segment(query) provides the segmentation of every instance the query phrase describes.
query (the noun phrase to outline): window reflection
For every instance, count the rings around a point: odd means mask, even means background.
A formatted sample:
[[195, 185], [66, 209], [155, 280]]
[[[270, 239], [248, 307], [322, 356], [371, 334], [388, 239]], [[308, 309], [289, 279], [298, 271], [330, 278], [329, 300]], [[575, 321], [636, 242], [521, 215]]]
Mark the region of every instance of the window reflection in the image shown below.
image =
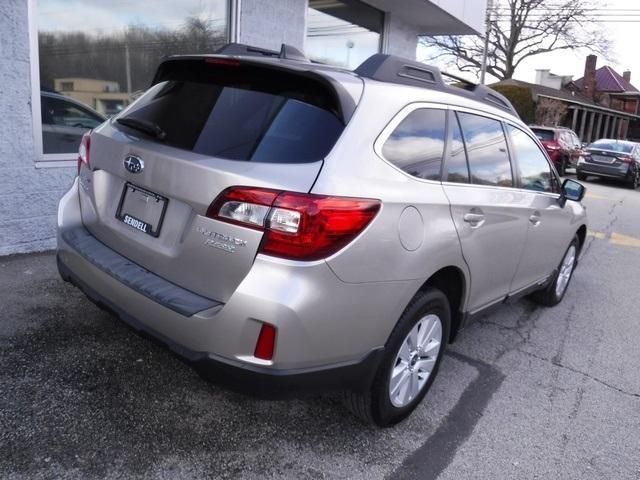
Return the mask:
[[354, 69], [370, 56], [380, 51], [380, 41], [383, 25], [383, 12], [360, 2], [352, 0], [337, 1], [333, 0], [309, 0], [309, 7], [307, 15], [307, 23], [306, 54], [310, 59], [320, 62]]
[[410, 113], [398, 126], [385, 142], [382, 149], [383, 156], [399, 168], [412, 175], [423, 179], [439, 180], [444, 149], [445, 133], [445, 111], [434, 109], [419, 109]]
[[511, 167], [504, 133], [500, 122], [486, 117], [464, 113], [458, 113], [466, 145], [472, 183], [479, 184], [509, 187], [513, 185]]
[[537, 145], [526, 133], [519, 129], [509, 125], [508, 130], [514, 147], [520, 173], [520, 179], [522, 188], [535, 191], [552, 192], [558, 191], [554, 176], [544, 154]]
[[[37, 13], [41, 87], [43, 91], [79, 102], [93, 113], [109, 117], [118, 113], [148, 88], [160, 59], [166, 55], [192, 53], [211, 53], [227, 42], [227, 0], [182, 0], [177, 8], [176, 2], [169, 0], [148, 0], [108, 2], [101, 0], [84, 0], [78, 3], [65, 0], [39, 0]], [[61, 144], [55, 137], [65, 135], [43, 119], [43, 129], [48, 132], [43, 138], [44, 153], [69, 153], [75, 152], [84, 129], [80, 128], [72, 141], [60, 152]]]
[[446, 181], [460, 183], [469, 183], [469, 173], [466, 154], [461, 130], [457, 119], [454, 115], [453, 127], [450, 152], [447, 161], [447, 169], [448, 173]]

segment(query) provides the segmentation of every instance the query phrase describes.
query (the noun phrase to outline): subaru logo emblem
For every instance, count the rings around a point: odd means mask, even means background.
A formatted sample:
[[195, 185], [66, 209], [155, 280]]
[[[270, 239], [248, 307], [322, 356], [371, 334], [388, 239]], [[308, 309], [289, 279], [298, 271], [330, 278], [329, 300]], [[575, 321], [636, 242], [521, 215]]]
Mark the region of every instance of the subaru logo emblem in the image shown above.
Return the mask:
[[144, 169], [144, 164], [143, 160], [136, 156], [132, 155], [125, 156], [125, 158], [123, 163], [127, 171], [134, 174], [139, 173]]

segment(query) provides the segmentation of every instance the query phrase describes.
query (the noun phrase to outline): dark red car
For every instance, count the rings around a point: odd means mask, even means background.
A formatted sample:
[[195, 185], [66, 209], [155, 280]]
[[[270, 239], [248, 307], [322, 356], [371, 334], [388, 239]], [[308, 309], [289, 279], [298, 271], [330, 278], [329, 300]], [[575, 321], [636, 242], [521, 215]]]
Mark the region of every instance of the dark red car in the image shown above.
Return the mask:
[[564, 177], [567, 167], [575, 167], [580, 157], [584, 155], [581, 143], [576, 133], [567, 128], [561, 127], [530, 126], [531, 130], [539, 139], [545, 148], [549, 156], [554, 163], [560, 175]]

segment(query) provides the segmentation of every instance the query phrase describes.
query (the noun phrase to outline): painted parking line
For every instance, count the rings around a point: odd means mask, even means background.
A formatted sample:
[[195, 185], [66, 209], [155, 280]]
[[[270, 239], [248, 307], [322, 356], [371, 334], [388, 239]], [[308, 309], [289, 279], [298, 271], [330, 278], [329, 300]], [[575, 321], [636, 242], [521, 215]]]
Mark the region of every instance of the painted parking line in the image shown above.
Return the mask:
[[585, 198], [590, 199], [613, 200], [611, 197], [609, 197], [600, 195], [587, 191], [586, 195], [585, 193]]
[[[631, 247], [640, 248], [640, 238], [635, 237], [617, 233], [613, 231], [608, 239], [608, 243], [615, 245], [626, 246]], [[594, 231], [589, 230], [586, 235], [602, 240], [606, 240], [608, 235], [604, 232]]]
[[634, 237], [616, 233], [614, 232], [608, 242], [612, 244], [632, 247], [640, 248], [640, 239]]

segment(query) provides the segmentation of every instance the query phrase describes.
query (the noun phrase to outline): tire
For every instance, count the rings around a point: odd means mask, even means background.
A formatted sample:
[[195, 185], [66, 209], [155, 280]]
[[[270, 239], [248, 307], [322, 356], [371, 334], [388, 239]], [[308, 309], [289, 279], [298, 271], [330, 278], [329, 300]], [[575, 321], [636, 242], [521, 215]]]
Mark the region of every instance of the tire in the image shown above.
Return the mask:
[[566, 157], [562, 157], [560, 161], [559, 169], [559, 173], [562, 177], [566, 176], [566, 173], [567, 161]]
[[[450, 333], [451, 315], [449, 302], [446, 296], [438, 289], [430, 288], [422, 292], [418, 292], [406, 308], [387, 340], [383, 356], [376, 372], [371, 388], [364, 392], [345, 392], [344, 397], [345, 404], [352, 413], [367, 423], [373, 423], [381, 427], [389, 427], [403, 420], [412, 412], [425, 396], [437, 374]], [[417, 333], [415, 338], [420, 339], [420, 332], [424, 332], [423, 345], [429, 345], [422, 355], [415, 351], [410, 353], [410, 333], [414, 333], [414, 328]], [[393, 376], [398, 387], [392, 396], [390, 387]], [[440, 342], [436, 347], [437, 325], [440, 321]], [[419, 368], [421, 364], [431, 369], [429, 373]], [[408, 353], [411, 361], [405, 363], [401, 357], [406, 357]], [[415, 384], [417, 390], [409, 388]], [[418, 392], [409, 396], [410, 391]], [[399, 373], [392, 375], [392, 370]]]
[[[576, 235], [569, 245], [560, 263], [551, 283], [543, 289], [533, 293], [531, 297], [535, 302], [548, 307], [554, 306], [560, 303], [564, 297], [576, 266], [578, 257], [580, 251], [579, 246], [579, 240]], [[572, 263], [565, 265], [565, 261], [571, 260]], [[571, 259], [571, 253], [573, 250], [573, 258]], [[563, 281], [563, 286], [558, 285]]]
[[639, 186], [640, 188], [640, 173], [637, 168], [632, 179], [628, 182], [627, 186], [633, 190], [636, 190]]

